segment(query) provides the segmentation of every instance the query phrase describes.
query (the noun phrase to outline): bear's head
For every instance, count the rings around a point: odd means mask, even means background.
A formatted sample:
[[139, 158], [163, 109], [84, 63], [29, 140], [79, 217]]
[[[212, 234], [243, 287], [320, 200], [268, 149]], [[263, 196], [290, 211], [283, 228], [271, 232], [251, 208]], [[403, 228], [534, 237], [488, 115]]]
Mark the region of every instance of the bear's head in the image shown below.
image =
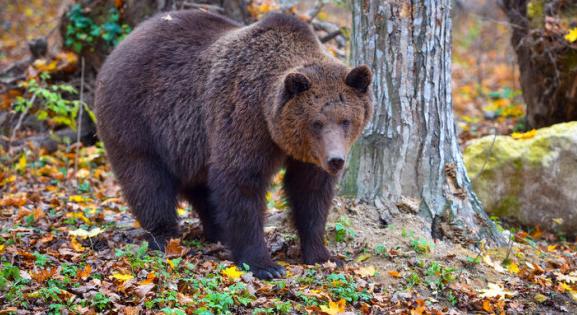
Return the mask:
[[370, 89], [372, 74], [368, 66], [362, 65], [352, 69], [337, 63], [322, 63], [308, 65], [294, 69], [284, 74], [279, 80], [273, 107], [268, 120], [272, 138], [282, 150], [295, 159], [317, 165], [332, 175], [337, 175], [344, 167], [346, 158], [351, 147], [370, 119], [373, 111], [373, 104]]

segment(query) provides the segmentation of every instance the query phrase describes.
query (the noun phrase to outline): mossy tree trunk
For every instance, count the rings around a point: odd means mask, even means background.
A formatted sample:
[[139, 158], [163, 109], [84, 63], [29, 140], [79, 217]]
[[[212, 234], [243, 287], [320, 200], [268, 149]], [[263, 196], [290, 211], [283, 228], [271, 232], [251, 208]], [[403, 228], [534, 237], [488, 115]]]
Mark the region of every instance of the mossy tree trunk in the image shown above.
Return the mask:
[[520, 72], [520, 80], [524, 99], [527, 105], [527, 122], [529, 128], [541, 128], [558, 123], [577, 120], [577, 44], [571, 44], [564, 39], [564, 33], [555, 31], [557, 21], [566, 21], [573, 22], [577, 8], [577, 3], [573, 1], [545, 0], [500, 0], [500, 4], [507, 15], [511, 25], [512, 31], [511, 43], [516, 53]]
[[504, 244], [504, 238], [486, 214], [471, 188], [458, 146], [451, 101], [451, 0], [431, 1], [427, 0], [401, 1], [364, 0], [353, 2], [352, 64], [367, 64], [372, 67], [374, 74], [373, 88], [375, 104], [375, 115], [351, 153], [350, 162], [342, 183], [342, 194], [356, 197], [359, 201], [373, 204], [380, 210], [381, 220], [390, 222], [399, 211], [413, 211], [431, 223], [431, 232], [434, 238], [449, 238], [455, 241], [473, 242], [484, 239], [493, 244]]

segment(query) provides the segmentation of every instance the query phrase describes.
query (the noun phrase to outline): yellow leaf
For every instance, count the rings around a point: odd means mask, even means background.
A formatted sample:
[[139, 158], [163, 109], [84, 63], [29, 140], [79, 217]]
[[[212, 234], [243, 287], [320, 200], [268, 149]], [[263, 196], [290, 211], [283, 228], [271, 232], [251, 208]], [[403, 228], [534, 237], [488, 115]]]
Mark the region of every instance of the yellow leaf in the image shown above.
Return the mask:
[[373, 266], [365, 266], [367, 267], [362, 267], [355, 271], [355, 273], [363, 277], [369, 277], [374, 276], [376, 272], [376, 268]]
[[521, 133], [515, 132], [510, 136], [514, 139], [517, 140], [521, 140], [521, 139], [525, 140], [526, 139], [530, 139], [536, 136], [537, 132], [537, 130], [533, 129], [529, 131], [524, 133]]
[[550, 252], [554, 252], [556, 250], [557, 246], [558, 245], [551, 245], [547, 246], [547, 251]]
[[69, 196], [69, 201], [71, 202], [75, 202], [80, 203], [86, 201], [86, 198], [80, 195], [71, 195], [73, 196]]
[[342, 313], [344, 313], [346, 309], [346, 302], [343, 298], [337, 302], [334, 302], [329, 300], [329, 304], [320, 306], [322, 312], [323, 312], [330, 315], [336, 315]]
[[24, 154], [22, 154], [18, 161], [18, 162], [15, 167], [15, 170], [20, 171], [24, 171], [26, 168], [27, 164], [26, 155]]
[[88, 238], [93, 237], [103, 232], [103, 230], [97, 227], [98, 228], [94, 228], [89, 231], [84, 230], [82, 229], [78, 229], [71, 231], [69, 231], [69, 235], [76, 236], [77, 236], [84, 239], [84, 238]]
[[133, 279], [133, 276], [131, 274], [113, 273], [112, 276], [112, 278], [122, 281], [127, 281]]
[[222, 275], [232, 280], [236, 280], [240, 278], [243, 273], [242, 271], [238, 270], [236, 266], [232, 266], [230, 267], [225, 269], [221, 271]]
[[548, 298], [542, 294], [538, 293], [534, 296], [535, 301], [539, 302], [537, 303], [541, 303], [545, 302]]
[[64, 215], [68, 218], [76, 218], [81, 220], [85, 223], [87, 224], [91, 224], [91, 221], [81, 212], [69, 212]]
[[507, 267], [508, 271], [514, 274], [518, 274], [520, 270], [517, 264], [513, 262], [511, 262]]
[[561, 291], [562, 292], [570, 292], [574, 290], [569, 286], [569, 285], [564, 282], [560, 282], [559, 284], [559, 288]]
[[2, 254], [4, 252], [5, 248], [5, 244], [1, 244], [0, 247], [0, 254]]
[[172, 269], [174, 270], [175, 268], [174, 262], [171, 260], [167, 258], [167, 262], [171, 268]]
[[481, 297], [486, 298], [491, 298], [500, 297], [498, 298], [503, 299], [507, 296], [513, 296], [517, 294], [516, 292], [507, 291], [503, 288], [498, 285], [499, 284], [489, 283], [488, 285], [488, 289], [483, 289], [479, 291], [483, 293], [479, 296]]
[[83, 252], [85, 249], [78, 241], [76, 237], [77, 236], [72, 236], [71, 241], [71, 246], [75, 251], [79, 252]]
[[571, 29], [567, 35], [566, 34], [565, 38], [568, 42], [573, 43], [577, 41], [577, 27], [576, 27], [572, 29]]
[[364, 254], [360, 254], [355, 260], [357, 262], [362, 262], [372, 257], [373, 256], [369, 253], [362, 253]]

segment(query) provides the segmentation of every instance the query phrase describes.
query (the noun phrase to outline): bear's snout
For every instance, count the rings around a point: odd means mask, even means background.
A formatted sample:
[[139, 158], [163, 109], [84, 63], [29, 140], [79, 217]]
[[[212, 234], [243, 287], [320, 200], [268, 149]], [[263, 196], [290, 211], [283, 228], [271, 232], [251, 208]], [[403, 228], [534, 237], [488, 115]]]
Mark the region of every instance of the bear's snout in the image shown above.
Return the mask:
[[337, 173], [341, 170], [343, 169], [345, 162], [344, 158], [339, 156], [340, 157], [330, 157], [327, 162], [327, 166], [328, 165], [331, 172], [333, 173]]

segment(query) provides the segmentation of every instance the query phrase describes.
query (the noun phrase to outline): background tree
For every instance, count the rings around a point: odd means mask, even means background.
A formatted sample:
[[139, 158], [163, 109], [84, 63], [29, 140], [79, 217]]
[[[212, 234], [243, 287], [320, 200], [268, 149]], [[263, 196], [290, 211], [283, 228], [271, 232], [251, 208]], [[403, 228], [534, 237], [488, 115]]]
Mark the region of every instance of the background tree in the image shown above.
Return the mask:
[[567, 31], [567, 26], [575, 28], [577, 22], [574, 15], [577, 9], [576, 1], [542, 0], [501, 0], [500, 4], [507, 15], [511, 24], [512, 32], [511, 43], [516, 52], [520, 74], [520, 80], [524, 99], [527, 104], [527, 121], [530, 128], [539, 128], [562, 122], [577, 120], [577, 35], [566, 37]]
[[342, 184], [344, 194], [355, 196], [358, 200], [374, 204], [380, 211], [381, 219], [388, 222], [399, 211], [413, 211], [431, 222], [431, 233], [436, 239], [445, 237], [461, 241], [472, 241], [483, 239], [501, 245], [504, 239], [487, 215], [473, 192], [463, 164], [457, 140], [451, 102], [451, 0], [402, 2], [394, 1], [364, 0], [353, 2], [352, 64], [369, 64], [375, 73], [373, 85], [375, 108], [373, 119], [351, 154], [349, 166]]

